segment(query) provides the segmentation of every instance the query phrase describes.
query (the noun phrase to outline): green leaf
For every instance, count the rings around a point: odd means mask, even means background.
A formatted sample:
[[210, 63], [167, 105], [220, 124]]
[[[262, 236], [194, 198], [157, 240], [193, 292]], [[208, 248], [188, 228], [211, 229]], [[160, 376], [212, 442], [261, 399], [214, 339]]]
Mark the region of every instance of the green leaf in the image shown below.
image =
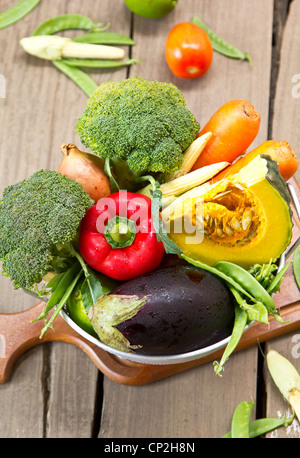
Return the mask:
[[[154, 189], [152, 192], [153, 196], [152, 200], [151, 209], [152, 218], [154, 229], [157, 235], [157, 239], [163, 243], [165, 250], [167, 254], [181, 254], [182, 252], [173, 241], [169, 238], [167, 233], [163, 225], [163, 222], [159, 216], [160, 208], [161, 208], [162, 192], [158, 189]], [[160, 184], [156, 184], [157, 187]]]
[[87, 267], [87, 274], [85, 271], [85, 279], [83, 283], [81, 288], [82, 300], [87, 314], [88, 314], [90, 307], [96, 303], [98, 298], [103, 295], [103, 288], [100, 280], [91, 269]]

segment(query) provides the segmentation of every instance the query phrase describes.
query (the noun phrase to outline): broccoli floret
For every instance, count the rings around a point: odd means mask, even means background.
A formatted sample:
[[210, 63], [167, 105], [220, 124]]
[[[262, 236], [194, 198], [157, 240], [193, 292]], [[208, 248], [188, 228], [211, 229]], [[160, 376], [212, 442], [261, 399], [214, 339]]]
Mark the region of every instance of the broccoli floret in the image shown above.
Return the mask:
[[182, 153], [194, 140], [201, 127], [187, 107], [183, 95], [178, 88], [171, 83], [144, 80], [138, 76], [117, 82], [102, 83], [88, 100], [86, 109], [77, 121], [76, 128], [83, 144], [102, 158], [121, 159], [125, 160], [134, 173], [139, 174], [146, 172], [171, 172], [180, 168], [182, 161]]
[[16, 184], [7, 187], [4, 191], [2, 200], [0, 204], [0, 259], [3, 264], [3, 274], [10, 278], [15, 288], [25, 288], [29, 289], [43, 277], [51, 268], [62, 246], [76, 239], [79, 225], [87, 210], [93, 203], [81, 185], [55, 171], [47, 170], [42, 170], [35, 173], [30, 177]]

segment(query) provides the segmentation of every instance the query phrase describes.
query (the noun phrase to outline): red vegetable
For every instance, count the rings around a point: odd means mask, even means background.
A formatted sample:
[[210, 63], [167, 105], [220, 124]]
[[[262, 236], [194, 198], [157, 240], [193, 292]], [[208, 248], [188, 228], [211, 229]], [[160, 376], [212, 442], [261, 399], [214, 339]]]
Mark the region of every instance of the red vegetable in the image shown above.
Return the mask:
[[169, 67], [176, 76], [183, 78], [198, 78], [204, 75], [210, 68], [213, 56], [213, 48], [210, 40], [206, 32], [201, 28], [190, 22], [183, 22], [174, 26], [169, 33], [165, 45], [165, 56]]
[[88, 210], [81, 223], [79, 239], [79, 248], [82, 256], [88, 265], [97, 271], [117, 280], [125, 281], [156, 269], [160, 264], [165, 250], [162, 242], [158, 242], [151, 216], [151, 199], [143, 195], [124, 191], [120, 191], [100, 200]]

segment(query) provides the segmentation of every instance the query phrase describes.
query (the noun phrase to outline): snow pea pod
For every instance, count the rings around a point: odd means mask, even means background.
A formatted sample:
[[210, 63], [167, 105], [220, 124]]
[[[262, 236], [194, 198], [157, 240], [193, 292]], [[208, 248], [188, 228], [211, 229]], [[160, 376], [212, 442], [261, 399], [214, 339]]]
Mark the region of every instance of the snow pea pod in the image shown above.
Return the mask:
[[[292, 423], [294, 417], [287, 418], [283, 417], [284, 418], [263, 418], [251, 421], [250, 420], [249, 427], [249, 437], [252, 438], [263, 436], [268, 433], [282, 426], [286, 427]], [[231, 431], [227, 432], [222, 438], [232, 438]]]
[[231, 292], [235, 298], [237, 303], [241, 308], [247, 312], [248, 320], [251, 321], [259, 321], [268, 324], [268, 312], [265, 306], [260, 302], [256, 302], [252, 304], [247, 303], [245, 299], [241, 296], [239, 292], [229, 285], [229, 290], [230, 288]]
[[227, 345], [219, 363], [216, 361], [213, 362], [215, 373], [219, 376], [221, 372], [225, 363], [228, 359], [237, 346], [244, 331], [246, 326], [248, 317], [246, 311], [244, 310], [237, 304], [235, 307], [235, 318], [232, 333], [228, 344]]
[[218, 261], [213, 267], [221, 271], [232, 278], [238, 283], [244, 287], [249, 293], [251, 292], [255, 299], [254, 303], [255, 302], [260, 302], [264, 304], [268, 311], [270, 315], [274, 316], [275, 319], [280, 322], [284, 322], [280, 316], [278, 311], [275, 306], [273, 299], [263, 286], [247, 271], [241, 267], [237, 265], [230, 262], [224, 261]]
[[237, 406], [235, 410], [232, 418], [231, 431], [231, 438], [249, 438], [250, 436], [249, 426], [250, 422], [250, 417], [254, 406], [254, 402], [243, 401]]
[[140, 61], [136, 60], [138, 59], [129, 59], [122, 61], [101, 60], [95, 59], [84, 59], [74, 58], [71, 58], [67, 59], [61, 59], [60, 62], [62, 62], [72, 67], [76, 67], [97, 68], [118, 68], [126, 66], [133, 65]]
[[291, 264], [291, 262], [289, 262], [278, 272], [267, 288], [268, 293], [271, 294], [272, 294], [278, 291], [280, 287], [280, 285], [286, 272]]
[[76, 29], [89, 30], [99, 30], [99, 26], [92, 21], [89, 17], [83, 15], [77, 14], [62, 14], [49, 19], [40, 24], [34, 31], [32, 35], [34, 36], [43, 35], [51, 35], [58, 32], [66, 30]]
[[61, 60], [53, 60], [52, 63], [67, 76], [89, 97], [90, 97], [92, 93], [96, 90], [98, 86], [88, 74], [79, 68], [75, 67], [72, 67]]
[[94, 32], [89, 32], [85, 34], [74, 37], [73, 41], [86, 43], [97, 44], [117, 45], [122, 46], [120, 45], [127, 46], [125, 45], [131, 46], [135, 45], [135, 41], [131, 38], [122, 34], [108, 32], [102, 31], [96, 32], [92, 31]]
[[7, 27], [17, 22], [29, 13], [39, 4], [41, 0], [22, 0], [10, 8], [9, 8], [0, 14], [0, 29]]
[[191, 264], [204, 270], [206, 270], [219, 277], [227, 283], [227, 284], [232, 286], [238, 291], [247, 297], [255, 303], [255, 299], [251, 293], [251, 289], [250, 292], [243, 287], [243, 283], [240, 282], [235, 280], [235, 278], [229, 274], [229, 275], [214, 266], [212, 267], [205, 264], [200, 261], [197, 260], [197, 261], [184, 255], [185, 254], [180, 254], [181, 258], [184, 259]]
[[248, 52], [244, 52], [239, 49], [228, 42], [219, 36], [213, 31], [196, 16], [193, 16], [192, 22], [202, 28], [206, 32], [210, 39], [214, 50], [219, 53], [228, 57], [236, 59], [245, 60], [249, 61], [250, 65], [252, 65], [252, 60]]

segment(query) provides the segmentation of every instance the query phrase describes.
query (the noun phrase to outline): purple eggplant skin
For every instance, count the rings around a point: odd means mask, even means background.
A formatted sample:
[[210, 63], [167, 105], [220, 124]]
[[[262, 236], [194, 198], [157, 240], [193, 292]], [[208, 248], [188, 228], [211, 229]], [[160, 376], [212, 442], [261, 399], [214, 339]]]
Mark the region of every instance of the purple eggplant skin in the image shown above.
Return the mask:
[[[110, 301], [117, 313], [117, 308], [122, 306], [122, 302], [126, 302], [126, 308], [131, 301], [135, 310], [130, 314], [126, 313], [118, 322], [113, 325], [114, 333], [105, 343], [113, 347], [126, 351], [133, 351], [139, 354], [156, 356], [180, 354], [196, 350], [213, 344], [231, 335], [234, 319], [234, 300], [229, 290], [221, 280], [210, 273], [190, 265], [178, 265], [160, 268], [150, 273], [143, 275], [119, 285], [116, 289], [106, 295], [103, 304]], [[92, 320], [96, 333], [100, 322], [106, 319], [99, 315], [91, 313], [96, 319]], [[101, 300], [95, 305], [95, 312], [101, 305]], [[105, 340], [103, 333], [99, 332], [100, 340]], [[116, 336], [118, 342], [114, 342]]]

